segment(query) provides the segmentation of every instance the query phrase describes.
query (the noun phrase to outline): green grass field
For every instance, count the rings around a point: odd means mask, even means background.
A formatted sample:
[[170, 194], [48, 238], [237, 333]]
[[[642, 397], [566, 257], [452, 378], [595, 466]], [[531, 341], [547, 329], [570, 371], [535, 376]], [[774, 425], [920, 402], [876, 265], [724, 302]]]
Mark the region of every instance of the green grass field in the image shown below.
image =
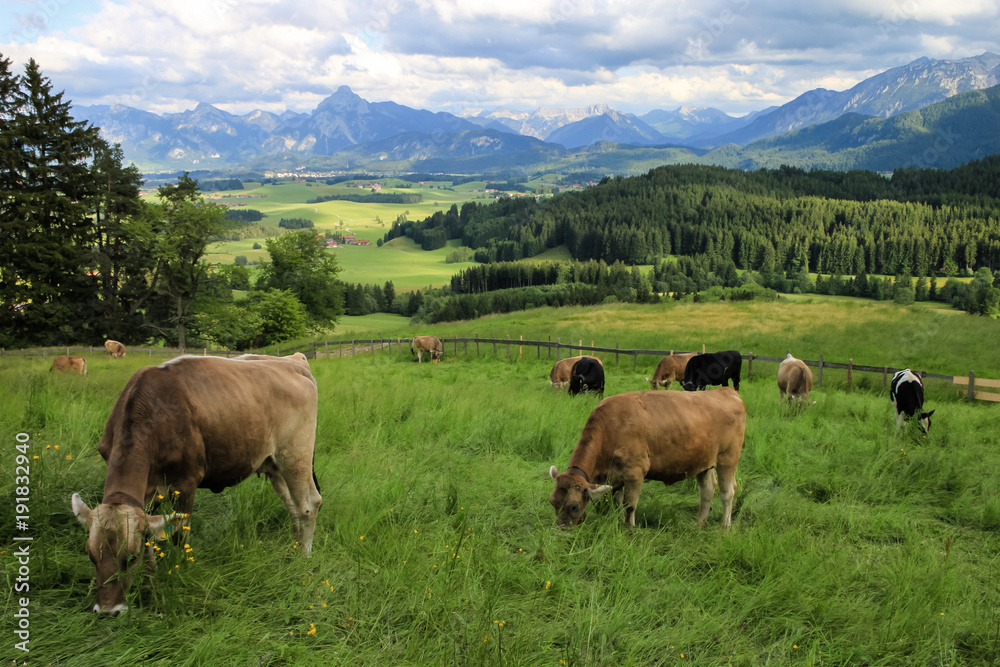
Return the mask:
[[[270, 485], [255, 476], [217, 496], [202, 489], [194, 503], [191, 562], [182, 548], [165, 544], [155, 572], [133, 588], [130, 612], [110, 619], [94, 616], [93, 567], [83, 551], [84, 533], [68, 508], [74, 490], [92, 504], [100, 500], [105, 468], [95, 448], [107, 414], [130, 374], [151, 360], [135, 355], [116, 361], [94, 354], [87, 377], [52, 376], [46, 360], [0, 359], [2, 468], [14, 472], [16, 433], [30, 433], [31, 472], [30, 655], [13, 650], [14, 592], [3, 598], [4, 659], [47, 665], [651, 665], [991, 665], [1000, 661], [999, 487], [996, 404], [964, 402], [952, 387], [928, 383], [928, 407], [937, 408], [930, 437], [896, 429], [891, 406], [878, 381], [858, 381], [849, 393], [835, 372], [812, 394], [817, 403], [798, 413], [778, 407], [773, 364], [757, 364], [740, 389], [749, 420], [731, 532], [721, 532], [717, 497], [706, 529], [696, 527], [697, 491], [694, 482], [644, 485], [633, 530], [625, 528], [614, 505], [600, 502], [577, 529], [555, 531], [548, 466], [564, 467], [597, 398], [568, 396], [547, 386], [552, 360], [531, 350], [509, 360], [484, 345], [478, 357], [448, 348], [441, 364], [415, 364], [407, 351], [311, 361], [321, 394], [315, 466], [324, 497], [312, 559], [302, 559], [293, 548], [290, 521]], [[546, 309], [421, 330], [439, 335], [550, 336], [625, 347], [729, 348], [778, 356], [788, 347], [801, 358], [853, 356], [858, 363], [894, 363], [958, 374], [971, 365], [984, 377], [999, 377], [995, 321], [877, 304], [780, 302], [775, 304], [703, 304]], [[640, 389], [655, 360], [606, 357], [607, 395]], [[18, 575], [13, 539], [14, 474], [3, 476], [2, 565], [10, 592]]]
[[[384, 236], [398, 216], [405, 213], [410, 220], [424, 219], [435, 212], [484, 196], [473, 191], [480, 183], [463, 184], [452, 190], [415, 186], [403, 189], [386, 188], [383, 192], [420, 193], [425, 197], [423, 203], [402, 205], [358, 203], [343, 201], [333, 201], [315, 204], [305, 204], [306, 200], [332, 194], [367, 194], [366, 190], [346, 186], [284, 182], [279, 185], [267, 185], [236, 192], [221, 192], [225, 199], [212, 201], [243, 202], [249, 208], [260, 210], [268, 216], [260, 224], [278, 231], [277, 225], [281, 218], [305, 218], [313, 221], [317, 232], [340, 232], [371, 241], [371, 247], [349, 246], [333, 250], [343, 270], [339, 278], [350, 283], [382, 283], [392, 279], [398, 291], [411, 291], [446, 284], [454, 274], [472, 264], [446, 264], [445, 257], [459, 242], [453, 240], [447, 248], [426, 252], [406, 237], [395, 239], [381, 248], [375, 246], [376, 241]], [[236, 255], [245, 255], [250, 263], [269, 260], [263, 238], [213, 243], [204, 259], [210, 263], [232, 264]], [[238, 194], [259, 194], [261, 199], [234, 198]], [[263, 246], [258, 251], [251, 248], [255, 242]]]

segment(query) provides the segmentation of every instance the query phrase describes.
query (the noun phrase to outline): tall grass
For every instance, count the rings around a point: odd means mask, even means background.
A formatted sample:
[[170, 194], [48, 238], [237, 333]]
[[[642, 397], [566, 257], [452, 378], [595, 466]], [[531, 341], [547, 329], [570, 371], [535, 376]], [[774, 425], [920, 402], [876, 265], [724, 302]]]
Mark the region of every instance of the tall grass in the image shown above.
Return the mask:
[[[302, 559], [294, 548], [289, 519], [269, 484], [255, 477], [218, 495], [202, 490], [194, 503], [191, 562], [182, 547], [166, 543], [154, 573], [132, 589], [131, 611], [113, 619], [94, 616], [93, 568], [83, 551], [84, 533], [69, 509], [69, 494], [78, 490], [90, 504], [100, 501], [105, 467], [95, 450], [103, 422], [130, 374], [148, 359], [89, 359], [89, 377], [51, 376], [44, 361], [3, 361], [0, 377], [8, 399], [0, 404], [0, 468], [13, 470], [13, 433], [30, 431], [32, 464], [31, 663], [70, 665], [359, 665], [760, 664], [977, 665], [1000, 661], [1000, 574], [997, 567], [1000, 502], [995, 405], [966, 403], [947, 390], [934, 396], [935, 424], [926, 440], [912, 427], [899, 432], [880, 382], [847, 392], [833, 380], [812, 393], [817, 403], [798, 412], [780, 407], [772, 371], [762, 364], [740, 389], [750, 415], [731, 532], [721, 532], [717, 498], [705, 530], [695, 524], [698, 499], [695, 482], [644, 485], [633, 529], [626, 528], [612, 502], [597, 503], [582, 526], [556, 531], [548, 466], [564, 468], [596, 397], [571, 397], [548, 386], [549, 360], [534, 356], [455, 355], [449, 347], [441, 364], [414, 364], [408, 352], [312, 360], [321, 395], [316, 467], [324, 498], [312, 559]], [[711, 309], [661, 308], [645, 323], [630, 309], [614, 309], [632, 344], [703, 322], [720, 330], [708, 343], [722, 348], [732, 335]], [[806, 336], [825, 346], [835, 335], [818, 326], [800, 334], [784, 329], [788, 314], [778, 309], [771, 320], [777, 342], [808, 358]], [[643, 389], [646, 369], [607, 360], [607, 394]], [[0, 524], [5, 579], [11, 591], [18, 564], [10, 558], [13, 533], [9, 515]], [[567, 308], [567, 319], [549, 326], [586, 338], [598, 332]], [[2, 609], [5, 644], [17, 599], [7, 595]], [[12, 476], [4, 474], [3, 507], [13, 507]], [[870, 331], [883, 330], [886, 314], [875, 310]], [[689, 347], [708, 327], [677, 343]], [[526, 332], [543, 323], [524, 318]], [[890, 345], [885, 356], [905, 355]]]

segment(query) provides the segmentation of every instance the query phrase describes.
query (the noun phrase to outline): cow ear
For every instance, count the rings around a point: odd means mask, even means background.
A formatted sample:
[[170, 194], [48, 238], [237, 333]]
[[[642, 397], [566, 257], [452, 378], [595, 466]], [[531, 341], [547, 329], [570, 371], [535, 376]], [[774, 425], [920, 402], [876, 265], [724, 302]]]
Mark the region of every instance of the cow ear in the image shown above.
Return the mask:
[[73, 493], [71, 497], [71, 505], [74, 513], [78, 520], [83, 526], [87, 527], [91, 521], [92, 515], [92, 511], [81, 498], [78, 493]]
[[557, 479], [557, 478], [559, 474], [557, 469], [554, 465], [550, 468], [549, 472], [550, 476], [553, 480]]
[[166, 540], [170, 534], [180, 530], [185, 521], [187, 514], [182, 514], [174, 513], [166, 516], [161, 515], [147, 516], [146, 533], [158, 541]]
[[609, 485], [606, 484], [585, 490], [590, 500], [595, 500], [601, 497], [613, 488]]

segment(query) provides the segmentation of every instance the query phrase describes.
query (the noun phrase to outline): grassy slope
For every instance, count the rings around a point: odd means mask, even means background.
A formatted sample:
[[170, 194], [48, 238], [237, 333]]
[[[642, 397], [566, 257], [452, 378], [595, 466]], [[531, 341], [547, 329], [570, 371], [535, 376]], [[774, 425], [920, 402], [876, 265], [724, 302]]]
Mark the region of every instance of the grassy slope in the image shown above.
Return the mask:
[[[439, 286], [448, 282], [452, 275], [472, 264], [446, 264], [445, 257], [458, 242], [452, 242], [448, 248], [426, 253], [406, 238], [395, 239], [381, 249], [375, 246], [376, 241], [384, 236], [398, 216], [405, 213], [410, 220], [424, 219], [439, 210], [446, 210], [453, 204], [459, 204], [484, 195], [472, 192], [474, 187], [482, 187], [482, 183], [468, 183], [451, 190], [418, 186], [385, 192], [419, 193], [424, 195], [423, 203], [402, 205], [357, 203], [344, 201], [333, 201], [316, 204], [304, 204], [306, 200], [335, 193], [365, 194], [369, 191], [344, 186], [285, 182], [278, 186], [270, 185], [250, 189], [243, 192], [266, 195], [261, 199], [229, 199], [221, 201], [241, 202], [268, 215], [260, 224], [277, 229], [280, 218], [304, 218], [314, 221], [317, 233], [326, 231], [348, 233], [373, 242], [370, 247], [350, 246], [334, 251], [343, 270], [340, 277], [346, 282], [357, 283], [394, 281], [397, 291], [410, 291], [431, 285]], [[264, 246], [263, 239], [247, 239], [213, 244], [205, 259], [211, 263], [232, 263], [236, 255], [246, 255], [249, 262], [269, 260], [266, 249], [253, 250], [255, 241]]]
[[[717, 499], [705, 531], [694, 526], [698, 495], [693, 482], [643, 487], [635, 531], [619, 527], [613, 507], [603, 503], [574, 531], [554, 531], [547, 468], [554, 463], [562, 469], [596, 398], [567, 396], [546, 386], [551, 359], [514, 358], [457, 355], [449, 348], [442, 364], [414, 365], [408, 353], [313, 360], [321, 396], [316, 467], [325, 499], [312, 560], [296, 557], [285, 510], [263, 479], [252, 478], [220, 495], [200, 491], [194, 512], [193, 564], [178, 547], [166, 546], [154, 577], [140, 587], [135, 610], [118, 619], [93, 616], [92, 567], [82, 551], [84, 534], [68, 509], [70, 492], [98, 501], [105, 468], [94, 449], [106, 416], [128, 375], [149, 360], [91, 358], [88, 378], [50, 376], [46, 360], [3, 360], [0, 381], [9, 398], [0, 404], [0, 425], [6, 434], [32, 433], [32, 465], [31, 658], [41, 664], [92, 665], [299, 664], [654, 664], [994, 664], [1000, 657], [997, 641], [1000, 496], [992, 473], [1000, 464], [995, 442], [996, 404], [967, 404], [942, 387], [931, 392], [937, 414], [930, 439], [897, 430], [879, 383], [848, 393], [834, 374], [812, 395], [818, 404], [795, 416], [777, 407], [773, 365], [759, 364], [741, 389], [749, 417], [732, 533], [719, 532]], [[997, 373], [995, 355], [980, 350], [997, 324], [967, 317], [938, 320], [938, 313], [831, 303], [733, 306], [709, 305], [548, 309], [437, 328], [434, 333], [520, 334], [591, 338], [599, 344], [736, 347], [759, 341], [765, 355], [791, 348], [800, 356], [851, 349], [893, 361], [943, 348], [925, 361], [936, 369], [963, 355]], [[609, 394], [642, 388], [644, 368], [607, 358]], [[914, 320], [927, 333], [928, 342], [885, 334]], [[13, 436], [0, 447], [5, 466], [14, 463]], [[4, 506], [13, 507], [12, 478], [4, 476]], [[4, 522], [2, 548], [11, 551], [12, 528]], [[17, 563], [3, 559], [5, 578], [12, 583]], [[9, 620], [17, 602], [7, 596], [2, 613]]]

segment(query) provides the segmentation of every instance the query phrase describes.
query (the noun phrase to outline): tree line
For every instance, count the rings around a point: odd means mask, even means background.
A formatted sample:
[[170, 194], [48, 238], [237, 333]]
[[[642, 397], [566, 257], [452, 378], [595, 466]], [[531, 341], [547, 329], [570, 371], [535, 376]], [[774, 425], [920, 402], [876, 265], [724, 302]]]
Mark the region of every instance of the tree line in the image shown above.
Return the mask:
[[332, 201], [346, 201], [358, 203], [406, 204], [422, 203], [423, 199], [422, 194], [396, 193], [373, 193], [371, 194], [338, 194], [322, 195], [313, 199], [307, 200], [306, 204], [314, 204]]
[[659, 167], [642, 176], [605, 178], [598, 186], [546, 199], [504, 198], [489, 204], [470, 202], [421, 220], [393, 226], [383, 240], [406, 234], [422, 245], [441, 247], [448, 239], [459, 239], [474, 250], [479, 262], [516, 261], [564, 244], [574, 259], [646, 264], [666, 255], [722, 254], [744, 270], [855, 274], [861, 272], [894, 275], [905, 270], [916, 276], [970, 274], [980, 267], [1000, 268], [1000, 199], [996, 198], [1000, 169], [1000, 157], [994, 156], [948, 172], [930, 169], [905, 169], [888, 178], [873, 172], [806, 171], [789, 167], [751, 172], [697, 165]]

